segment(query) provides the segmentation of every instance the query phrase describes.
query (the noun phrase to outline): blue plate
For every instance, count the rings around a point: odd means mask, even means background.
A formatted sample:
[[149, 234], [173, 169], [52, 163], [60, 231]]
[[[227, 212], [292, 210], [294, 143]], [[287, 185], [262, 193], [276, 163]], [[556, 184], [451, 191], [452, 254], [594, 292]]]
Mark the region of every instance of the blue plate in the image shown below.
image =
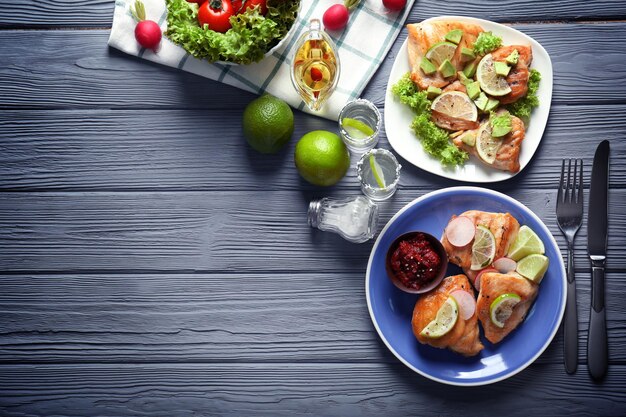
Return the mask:
[[[473, 187], [456, 187], [439, 190], [425, 195], [408, 204], [391, 219], [382, 231], [373, 247], [369, 260], [366, 278], [366, 293], [369, 313], [380, 336], [389, 349], [406, 365], [423, 376], [442, 383], [454, 385], [485, 385], [505, 379], [519, 372], [535, 361], [551, 342], [559, 326], [564, 313], [566, 298], [566, 276], [561, 254], [556, 242], [547, 228], [535, 214], [521, 203], [503, 194], [485, 189]], [[509, 212], [523, 225], [527, 225], [538, 234], [546, 247], [546, 255], [550, 260], [550, 266], [540, 285], [539, 293], [524, 322], [501, 342], [493, 345], [481, 336], [485, 349], [474, 357], [466, 358], [451, 351], [420, 344], [412, 333], [411, 321], [413, 308], [419, 296], [406, 293], [396, 288], [388, 278], [385, 269], [385, 256], [389, 246], [397, 236], [417, 229], [440, 237], [451, 216], [471, 209], [495, 212]], [[460, 273], [460, 269], [450, 263], [448, 275]]]

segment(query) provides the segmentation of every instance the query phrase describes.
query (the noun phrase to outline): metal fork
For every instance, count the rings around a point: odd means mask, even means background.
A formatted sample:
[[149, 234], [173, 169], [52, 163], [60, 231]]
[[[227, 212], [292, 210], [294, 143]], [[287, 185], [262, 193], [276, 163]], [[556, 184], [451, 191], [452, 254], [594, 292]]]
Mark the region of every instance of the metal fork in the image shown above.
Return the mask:
[[574, 238], [581, 226], [583, 214], [583, 160], [574, 160], [574, 171], [572, 176], [572, 160], [569, 159], [567, 171], [567, 179], [565, 183], [565, 159], [562, 163], [561, 175], [557, 198], [556, 209], [558, 226], [566, 238], [568, 251], [567, 272], [567, 300], [565, 312], [564, 337], [564, 349], [565, 367], [568, 374], [576, 372], [578, 356], [578, 326], [575, 287], [574, 254]]

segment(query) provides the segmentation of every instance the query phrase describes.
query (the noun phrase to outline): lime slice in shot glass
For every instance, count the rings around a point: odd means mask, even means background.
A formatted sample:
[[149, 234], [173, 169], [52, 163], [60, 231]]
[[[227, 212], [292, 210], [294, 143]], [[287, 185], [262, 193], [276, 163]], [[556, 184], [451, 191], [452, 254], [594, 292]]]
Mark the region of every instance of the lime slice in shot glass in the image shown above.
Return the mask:
[[370, 165], [374, 179], [375, 179], [379, 188], [385, 188], [386, 184], [383, 172], [380, 166], [376, 160], [375, 155], [371, 154], [369, 158]]
[[346, 131], [350, 137], [357, 139], [364, 139], [369, 137], [374, 134], [374, 130], [370, 126], [363, 122], [359, 120], [351, 118], [346, 117], [342, 119], [342, 126]]

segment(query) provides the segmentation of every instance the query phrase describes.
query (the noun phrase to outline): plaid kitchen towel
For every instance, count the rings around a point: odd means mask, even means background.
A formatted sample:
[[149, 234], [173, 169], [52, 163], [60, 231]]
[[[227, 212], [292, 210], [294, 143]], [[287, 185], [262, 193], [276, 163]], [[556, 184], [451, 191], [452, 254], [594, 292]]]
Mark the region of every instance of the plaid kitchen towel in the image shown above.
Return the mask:
[[[226, 65], [199, 60], [191, 56], [182, 48], [164, 37], [157, 53], [140, 47], [133, 36], [136, 23], [129, 11], [135, 0], [116, 0], [113, 24], [108, 44], [122, 51], [154, 62], [173, 67], [259, 94], [267, 92], [288, 102], [292, 107], [309, 112], [291, 84], [290, 75], [291, 60], [297, 40], [308, 27], [308, 22], [313, 18], [321, 19], [325, 10], [339, 1], [327, 0], [302, 0], [301, 8], [291, 37], [279, 48], [260, 62], [249, 65]], [[384, 58], [401, 29], [414, 1], [410, 0], [401, 12], [391, 13], [384, 8], [381, 0], [364, 0], [351, 12], [347, 27], [342, 31], [327, 31], [339, 49], [341, 72], [337, 88], [322, 110], [313, 114], [336, 120], [341, 109], [348, 101], [358, 98]], [[164, 32], [167, 28], [165, 0], [143, 0], [147, 18], [156, 21]]]

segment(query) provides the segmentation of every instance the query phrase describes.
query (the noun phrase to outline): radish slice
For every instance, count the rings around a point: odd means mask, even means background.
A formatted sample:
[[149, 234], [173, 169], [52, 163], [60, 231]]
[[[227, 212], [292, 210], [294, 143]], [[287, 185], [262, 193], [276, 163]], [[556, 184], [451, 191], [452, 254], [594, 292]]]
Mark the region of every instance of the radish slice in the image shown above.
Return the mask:
[[493, 265], [500, 273], [506, 274], [515, 271], [517, 266], [517, 262], [509, 258], [505, 257], [501, 257], [494, 262]]
[[460, 316], [463, 320], [467, 320], [471, 318], [474, 314], [476, 309], [476, 301], [473, 296], [464, 290], [457, 290], [449, 294], [455, 299], [459, 307]]
[[445, 230], [446, 237], [451, 244], [456, 247], [463, 247], [471, 243], [474, 238], [476, 228], [473, 221], [467, 217], [463, 216], [459, 216], [451, 220], [448, 224]]
[[499, 271], [493, 268], [487, 268], [482, 270], [477, 274], [477, 275], [474, 280], [474, 286], [478, 292], [479, 290], [480, 292], [480, 280], [481, 276], [485, 273], [492, 272], [497, 272]]

